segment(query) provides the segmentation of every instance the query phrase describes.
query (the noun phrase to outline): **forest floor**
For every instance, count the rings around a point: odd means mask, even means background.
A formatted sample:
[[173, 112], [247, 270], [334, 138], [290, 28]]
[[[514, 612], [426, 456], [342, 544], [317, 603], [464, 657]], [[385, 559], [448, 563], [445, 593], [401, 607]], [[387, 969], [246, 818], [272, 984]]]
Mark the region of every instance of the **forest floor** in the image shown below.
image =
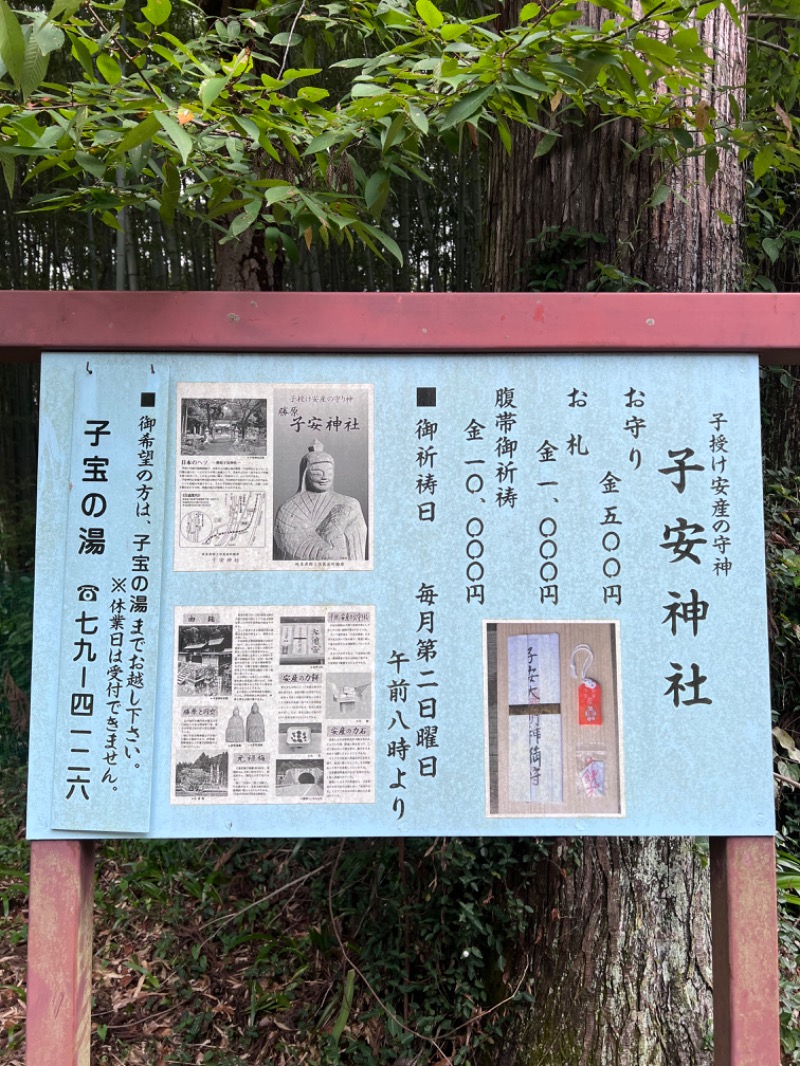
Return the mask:
[[[479, 929], [492, 923], [476, 894], [485, 895], [487, 881], [453, 860], [453, 847], [470, 860], [492, 863], [491, 880], [504, 882], [507, 870], [458, 842], [419, 841], [412, 857], [403, 841], [128, 840], [104, 842], [97, 851], [94, 911], [92, 1033], [92, 1066], [339, 1066], [380, 1066], [411, 1062], [442, 1066], [473, 1063], [480, 1045], [493, 1061], [505, 1010], [511, 1014], [529, 999], [520, 987], [489, 1008], [482, 1002], [486, 968], [479, 947], [461, 951], [442, 934], [442, 915], [430, 897], [437, 889], [464, 919], [456, 922], [455, 934], [475, 944]], [[25, 980], [27, 945], [29, 845], [24, 836], [25, 771], [0, 767], [0, 1065], [23, 1066], [25, 1057]], [[402, 898], [405, 891], [430, 919], [428, 930], [413, 922]]]
[[[94, 928], [92, 1063], [96, 1066], [168, 1066], [178, 1064], [299, 1066], [340, 1060], [336, 1049], [353, 1000], [353, 979], [314, 919], [326, 911], [326, 900], [319, 897], [322, 882], [328, 891], [338, 849], [335, 845], [302, 847], [293, 842], [268, 852], [259, 842], [231, 841], [154, 843], [124, 841], [101, 845], [97, 856]], [[28, 903], [28, 845], [24, 839], [24, 776], [21, 770], [4, 769], [0, 779], [0, 1062], [5, 1066], [23, 1066]], [[356, 1025], [360, 1041], [375, 1047], [387, 1038], [380, 1011], [365, 1011]]]
[[[518, 940], [529, 915], [504, 888], [531, 867], [531, 853], [486, 848], [478, 841], [300, 841], [226, 840], [153, 842], [128, 840], [102, 843], [97, 852], [93, 951], [92, 1066], [306, 1066], [457, 1066], [496, 1061], [509, 1029], [530, 1001], [530, 988], [510, 977], [496, 936], [504, 915], [509, 920], [506, 941]], [[0, 767], [0, 1066], [24, 1066], [29, 846], [24, 837], [25, 778], [23, 769]], [[800, 864], [779, 858], [779, 871], [791, 884], [781, 890], [782, 1033], [785, 1065], [800, 1063]]]

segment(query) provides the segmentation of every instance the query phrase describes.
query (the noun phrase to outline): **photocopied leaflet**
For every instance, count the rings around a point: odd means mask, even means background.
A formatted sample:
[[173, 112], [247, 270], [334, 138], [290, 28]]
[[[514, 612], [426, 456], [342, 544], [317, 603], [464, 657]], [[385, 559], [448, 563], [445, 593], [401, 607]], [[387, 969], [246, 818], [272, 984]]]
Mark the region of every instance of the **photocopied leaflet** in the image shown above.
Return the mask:
[[371, 803], [374, 798], [374, 607], [293, 607], [179, 607], [175, 609], [171, 801], [176, 804], [271, 803]]

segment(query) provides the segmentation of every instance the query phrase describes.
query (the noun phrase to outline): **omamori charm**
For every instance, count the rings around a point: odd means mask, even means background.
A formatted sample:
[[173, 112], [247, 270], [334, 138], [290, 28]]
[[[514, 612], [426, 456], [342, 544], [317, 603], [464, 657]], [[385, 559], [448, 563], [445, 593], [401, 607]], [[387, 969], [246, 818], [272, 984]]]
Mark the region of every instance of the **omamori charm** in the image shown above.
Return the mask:
[[590, 646], [586, 644], [578, 644], [571, 655], [570, 668], [572, 677], [578, 679], [575, 662], [576, 656], [581, 651], [588, 655], [580, 674], [580, 684], [578, 692], [578, 715], [579, 725], [584, 726], [590, 725], [597, 726], [602, 725], [603, 720], [602, 711], [602, 692], [600, 684], [596, 681], [586, 676], [588, 670], [593, 660], [593, 654]]

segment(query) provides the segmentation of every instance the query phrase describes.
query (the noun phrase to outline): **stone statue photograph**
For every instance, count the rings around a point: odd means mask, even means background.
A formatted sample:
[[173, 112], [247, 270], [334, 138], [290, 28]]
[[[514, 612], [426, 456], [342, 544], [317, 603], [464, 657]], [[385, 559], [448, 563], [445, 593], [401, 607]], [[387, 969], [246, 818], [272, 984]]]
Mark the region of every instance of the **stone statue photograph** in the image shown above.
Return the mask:
[[367, 526], [359, 499], [335, 491], [335, 460], [319, 439], [314, 438], [300, 458], [298, 491], [282, 503], [277, 511], [274, 528], [275, 558], [283, 560], [347, 560], [362, 561], [367, 558]]
[[300, 384], [275, 386], [272, 405], [273, 447], [272, 519], [274, 564], [281, 569], [324, 569], [371, 570], [374, 548], [372, 504], [373, 498], [373, 386], [368, 384]]

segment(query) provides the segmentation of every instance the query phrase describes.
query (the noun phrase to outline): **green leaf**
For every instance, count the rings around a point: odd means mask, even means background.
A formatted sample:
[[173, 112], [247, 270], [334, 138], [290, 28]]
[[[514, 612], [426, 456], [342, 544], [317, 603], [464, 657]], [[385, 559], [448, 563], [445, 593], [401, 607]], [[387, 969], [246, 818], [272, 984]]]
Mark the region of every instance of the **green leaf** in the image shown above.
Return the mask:
[[623, 95], [628, 99], [635, 102], [636, 100], [636, 92], [633, 83], [628, 74], [623, 68], [612, 64], [609, 68], [610, 73]]
[[377, 83], [369, 81], [362, 81], [353, 83], [351, 90], [351, 96], [355, 99], [383, 95], [387, 90]]
[[159, 206], [159, 215], [166, 225], [173, 226], [175, 213], [180, 198], [181, 184], [178, 169], [171, 161], [167, 160], [162, 167], [164, 178], [161, 191], [161, 200]]
[[365, 66], [371, 61], [367, 58], [348, 58], [331, 64], [331, 69], [337, 68], [346, 69], [351, 69]]
[[772, 263], [775, 263], [779, 257], [784, 241], [778, 238], [765, 237], [761, 242], [761, 247]]
[[452, 23], [442, 26], [440, 33], [443, 40], [448, 41], [454, 41], [465, 35], [469, 31], [470, 25], [458, 23]]
[[147, 20], [154, 26], [159, 26], [166, 22], [171, 13], [172, 7], [171, 0], [148, 0], [142, 9], [142, 13]]
[[444, 21], [444, 17], [439, 9], [429, 0], [416, 0], [415, 7], [420, 17], [430, 29], [437, 29]]
[[16, 172], [15, 160], [4, 155], [0, 156], [0, 167], [2, 167], [3, 175], [10, 198], [13, 195], [15, 182], [15, 170]]
[[556, 142], [559, 138], [558, 134], [551, 131], [544, 135], [537, 144], [533, 156], [534, 159], [548, 154]]
[[31, 32], [26, 42], [23, 64], [23, 74], [20, 88], [24, 99], [28, 99], [44, 80], [48, 65], [49, 57], [42, 54], [35, 36]]
[[522, 69], [513, 71], [513, 78], [516, 83], [533, 92], [538, 94], [551, 92], [550, 88], [546, 82], [532, 76]]
[[106, 209], [100, 216], [102, 222], [111, 228], [118, 231], [122, 231], [123, 228], [116, 216]]
[[313, 86], [307, 86], [299, 89], [297, 93], [297, 98], [311, 102], [318, 102], [326, 98], [330, 95], [329, 91], [321, 87]]
[[14, 84], [19, 88], [22, 84], [26, 45], [22, 30], [14, 14], [5, 0], [0, 0], [0, 57]]
[[241, 212], [235, 216], [229, 227], [228, 232], [221, 242], [224, 243], [239, 236], [252, 226], [258, 216], [263, 202], [258, 198], [249, 201], [245, 204]]
[[71, 17], [81, 6], [82, 0], [54, 0], [48, 16], [49, 19], [53, 20], [63, 16], [67, 18]]
[[355, 971], [350, 969], [346, 977], [342, 1002], [339, 1013], [331, 1031], [331, 1038], [334, 1045], [338, 1044], [346, 1027], [352, 1006], [354, 989]]
[[229, 77], [218, 76], [204, 79], [200, 84], [199, 95], [200, 100], [204, 108], [207, 109], [214, 103], [229, 81]]
[[193, 147], [193, 139], [186, 129], [181, 126], [164, 112], [156, 112], [156, 118], [161, 127], [178, 150], [184, 164], [186, 164]]
[[425, 113], [415, 104], [409, 102], [408, 107], [409, 117], [416, 128], [424, 135], [428, 133], [429, 125], [428, 119]]
[[674, 63], [676, 56], [675, 49], [669, 45], [645, 34], [641, 33], [636, 36], [636, 46], [643, 54], [650, 57], [657, 62], [668, 66]]
[[539, 4], [535, 3], [526, 3], [519, 12], [519, 22], [521, 23], [532, 19], [539, 15], [541, 9]]
[[326, 132], [314, 138], [310, 143], [304, 153], [306, 155], [312, 155], [318, 152], [325, 151], [339, 143], [340, 139], [340, 133], [327, 130]]
[[273, 36], [270, 43], [274, 46], [284, 48], [292, 47], [301, 43], [303, 39], [301, 35], [297, 33], [281, 32]]
[[390, 149], [397, 139], [401, 131], [404, 129], [407, 117], [405, 111], [400, 111], [395, 117], [388, 128], [385, 132], [382, 139], [382, 153], [384, 154]]
[[262, 202], [260, 198], [254, 198], [246, 203], [241, 213], [240, 217], [244, 217], [247, 221], [248, 227], [255, 222], [261, 210]]
[[136, 147], [152, 137], [160, 127], [157, 113], [152, 113], [125, 134], [115, 150], [114, 155], [118, 156]]
[[64, 46], [66, 39], [64, 32], [57, 26], [48, 21], [41, 15], [34, 24], [32, 31], [43, 55], [48, 55]]
[[273, 186], [267, 189], [264, 196], [265, 202], [270, 206], [275, 203], [284, 201], [293, 197], [296, 195], [296, 187], [288, 183]]
[[397, 243], [387, 234], [378, 228], [364, 225], [364, 229], [376, 239], [397, 261], [401, 266], [403, 263], [403, 256]]
[[90, 81], [95, 81], [95, 74], [92, 61], [92, 55], [84, 41], [77, 37], [72, 40], [72, 54], [79, 63]]
[[639, 88], [643, 93], [650, 93], [650, 79], [645, 65], [638, 56], [632, 53], [628, 53], [624, 58], [624, 62]]
[[706, 150], [704, 157], [704, 172], [706, 185], [709, 186], [714, 180], [719, 169], [720, 161], [718, 151], [714, 146]]
[[76, 162], [80, 168], [98, 179], [102, 179], [105, 175], [106, 167], [105, 163], [100, 159], [85, 151], [76, 151], [74, 157]]
[[738, 29], [741, 30], [743, 29], [740, 13], [737, 8], [737, 5], [730, 0], [721, 0], [725, 9]]
[[227, 75], [231, 78], [238, 78], [251, 69], [253, 65], [253, 60], [249, 48], [242, 48], [233, 59], [229, 62], [223, 60], [220, 65]]
[[96, 59], [97, 68], [104, 79], [108, 84], [113, 85], [118, 84], [122, 77], [122, 70], [116, 59], [112, 56], [106, 53], [100, 53]]
[[484, 103], [494, 91], [495, 85], [488, 85], [467, 94], [446, 112], [440, 124], [440, 129], [447, 129], [472, 119], [479, 113]]
[[372, 174], [367, 183], [365, 191], [365, 201], [368, 208], [376, 218], [380, 217], [389, 194], [390, 188], [389, 176], [386, 171], [379, 170]]
[[754, 177], [757, 181], [768, 171], [775, 161], [775, 154], [772, 146], [764, 146], [756, 155], [753, 164], [753, 171]]

